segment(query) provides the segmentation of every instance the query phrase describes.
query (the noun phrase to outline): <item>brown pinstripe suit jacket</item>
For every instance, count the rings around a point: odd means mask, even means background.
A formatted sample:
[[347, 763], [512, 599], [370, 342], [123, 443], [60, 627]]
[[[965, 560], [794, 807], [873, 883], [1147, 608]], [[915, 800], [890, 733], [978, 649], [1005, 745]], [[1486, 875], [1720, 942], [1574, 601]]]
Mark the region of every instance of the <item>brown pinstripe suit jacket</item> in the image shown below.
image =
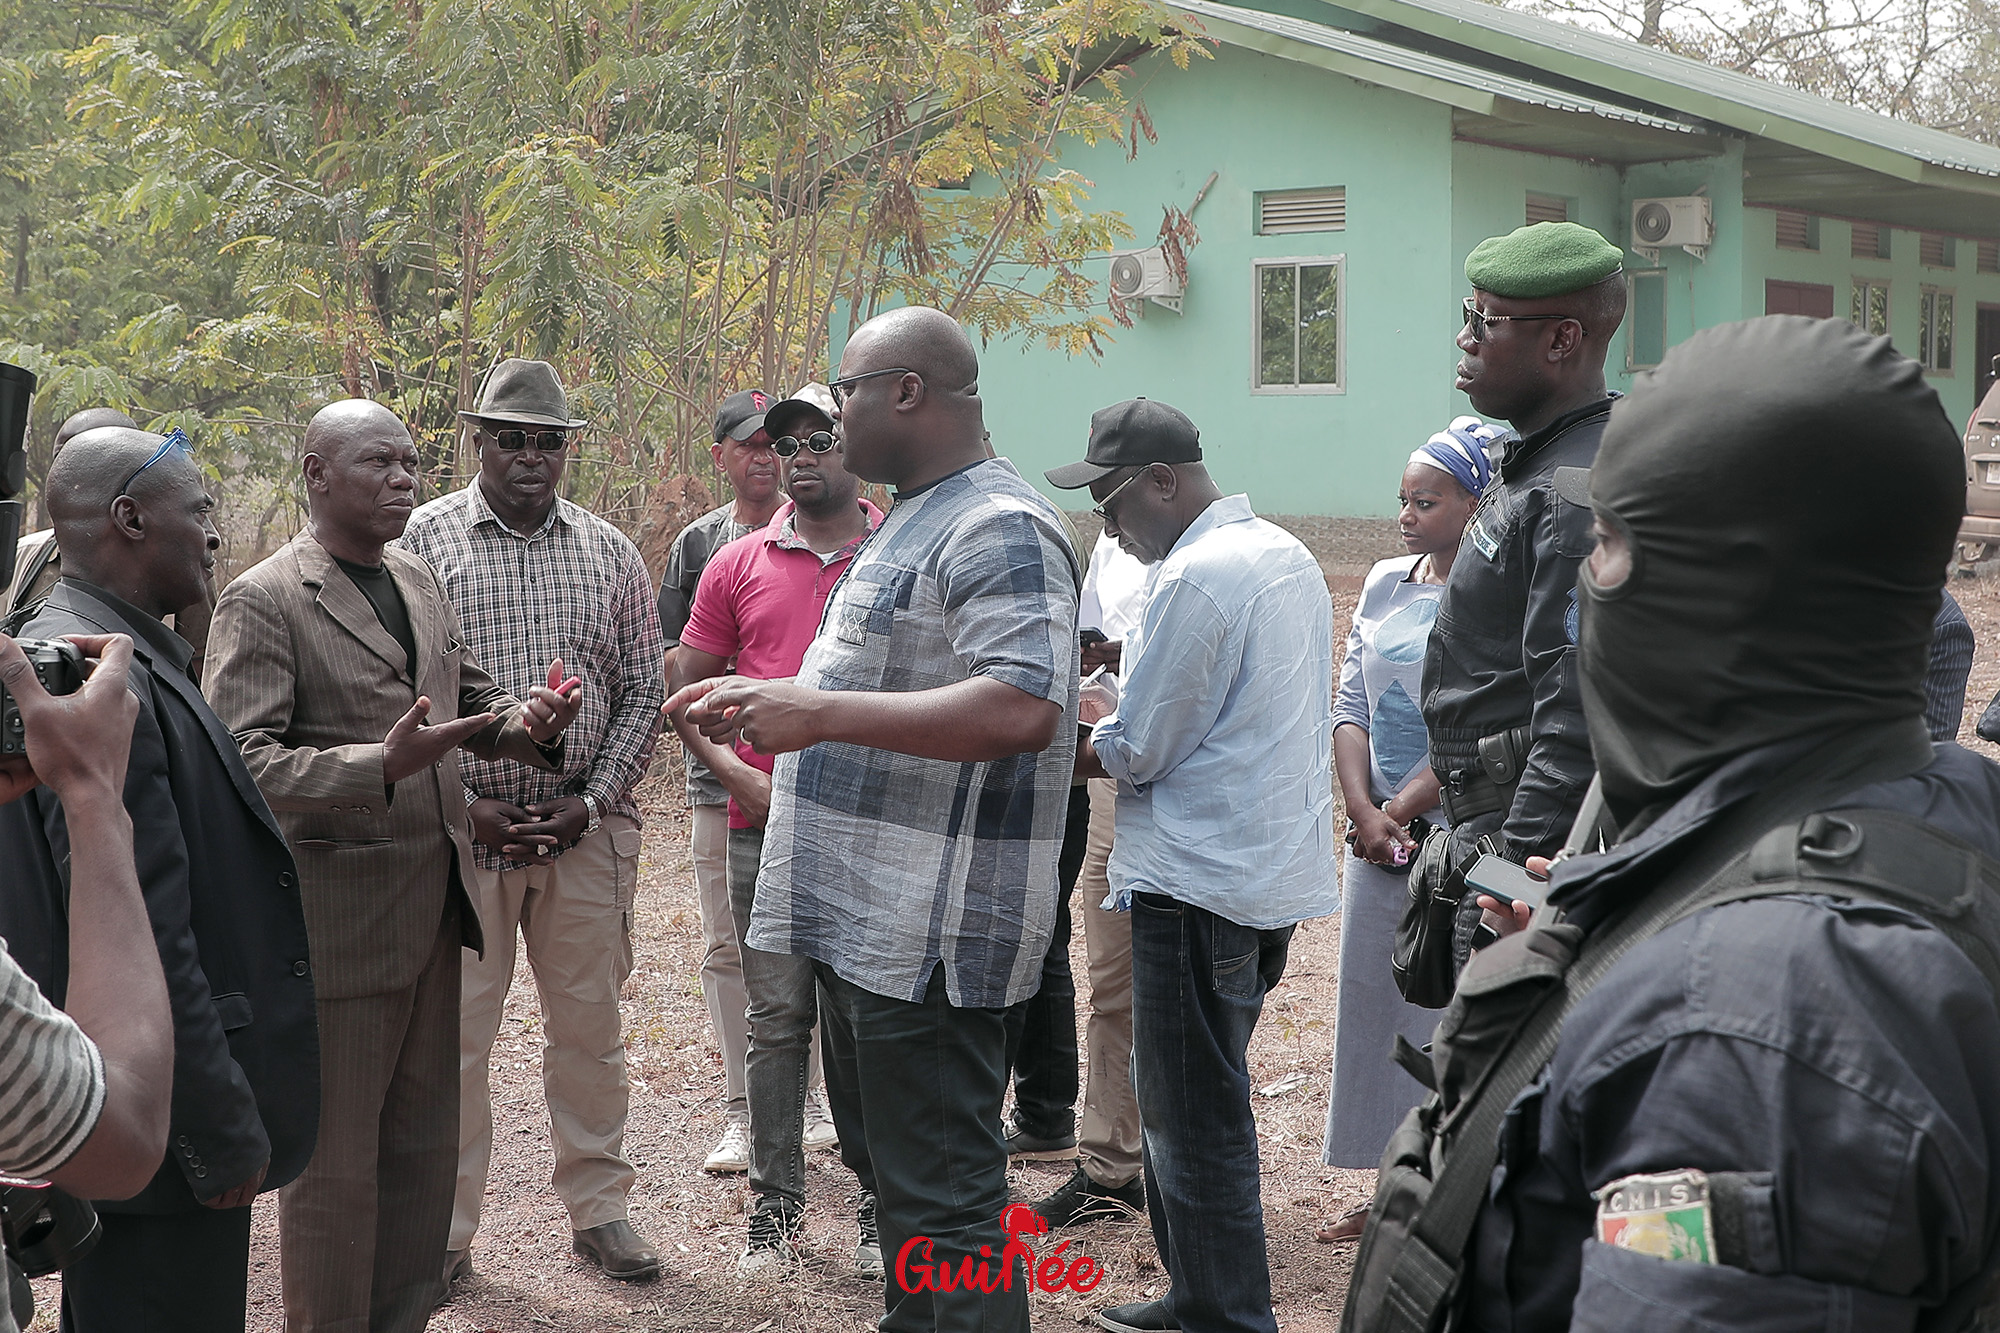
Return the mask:
[[498, 716], [465, 746], [477, 755], [551, 767], [520, 721], [520, 702], [498, 687], [464, 647], [455, 611], [429, 564], [393, 546], [382, 557], [406, 605], [420, 661], [411, 673], [403, 649], [381, 624], [368, 600], [307, 530], [225, 588], [214, 613], [204, 688], [214, 710], [239, 741], [246, 763], [288, 837], [297, 861], [319, 997], [338, 999], [391, 992], [413, 984], [432, 950], [449, 894], [460, 901], [468, 947], [481, 947], [480, 925], [461, 884], [461, 867], [471, 865], [469, 826], [456, 750], [428, 771], [397, 782], [391, 801], [382, 777], [382, 738], [421, 693], [430, 697], [433, 723], [488, 710]]

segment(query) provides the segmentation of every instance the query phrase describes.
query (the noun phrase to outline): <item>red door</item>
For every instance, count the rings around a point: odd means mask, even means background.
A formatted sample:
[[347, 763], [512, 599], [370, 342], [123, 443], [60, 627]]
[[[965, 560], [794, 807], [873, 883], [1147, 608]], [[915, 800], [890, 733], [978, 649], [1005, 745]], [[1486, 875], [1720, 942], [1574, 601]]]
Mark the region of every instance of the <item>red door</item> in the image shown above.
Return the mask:
[[1824, 319], [1832, 318], [1834, 313], [1834, 287], [1825, 285], [1766, 280], [1766, 314], [1792, 314]]

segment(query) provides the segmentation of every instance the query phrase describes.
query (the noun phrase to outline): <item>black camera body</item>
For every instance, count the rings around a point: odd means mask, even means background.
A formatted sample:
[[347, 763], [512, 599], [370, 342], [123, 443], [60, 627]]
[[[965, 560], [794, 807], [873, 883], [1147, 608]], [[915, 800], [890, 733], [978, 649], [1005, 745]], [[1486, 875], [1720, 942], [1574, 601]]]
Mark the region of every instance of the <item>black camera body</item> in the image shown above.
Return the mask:
[[[16, 640], [32, 666], [44, 690], [51, 695], [67, 695], [80, 688], [85, 678], [85, 659], [80, 649], [66, 640], [43, 640], [22, 638]], [[0, 758], [25, 755], [25, 738], [18, 706], [9, 692], [0, 685]]]

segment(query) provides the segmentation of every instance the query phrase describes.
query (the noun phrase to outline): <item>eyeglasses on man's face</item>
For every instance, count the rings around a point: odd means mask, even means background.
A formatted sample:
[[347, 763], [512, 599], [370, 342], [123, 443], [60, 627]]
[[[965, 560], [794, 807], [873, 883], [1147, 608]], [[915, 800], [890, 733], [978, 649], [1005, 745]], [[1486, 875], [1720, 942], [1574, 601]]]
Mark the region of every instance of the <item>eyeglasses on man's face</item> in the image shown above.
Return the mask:
[[1091, 511], [1103, 522], [1108, 524], [1113, 521], [1110, 512], [1111, 504], [1123, 490], [1148, 472], [1151, 464], [1142, 467], [1112, 489]]
[[[1464, 327], [1468, 328], [1475, 344], [1485, 342], [1489, 325], [1507, 322], [1528, 322], [1573, 319], [1572, 316], [1560, 314], [1504, 315], [1489, 315], [1479, 309], [1474, 298], [1467, 297], [1462, 300]], [[1584, 328], [1578, 320], [1579, 328]]]
[[128, 476], [114, 496], [114, 499], [128, 495], [130, 485], [144, 472], [159, 462], [171, 452], [178, 449], [191, 455], [191, 443], [188, 436], [177, 426], [169, 433], [151, 456]]
[[517, 452], [530, 447], [541, 453], [561, 453], [568, 447], [569, 433], [561, 429], [549, 429], [534, 431], [516, 428], [497, 429], [482, 427], [481, 433], [504, 452]]
[[836, 408], [844, 405], [852, 386], [866, 380], [888, 375], [919, 374], [906, 367], [891, 367], [830, 380], [828, 386]]
[[830, 432], [819, 431], [802, 438], [790, 436], [781, 437], [773, 442], [773, 447], [778, 455], [785, 458], [796, 457], [803, 448], [814, 454], [823, 455], [836, 448], [838, 442]]

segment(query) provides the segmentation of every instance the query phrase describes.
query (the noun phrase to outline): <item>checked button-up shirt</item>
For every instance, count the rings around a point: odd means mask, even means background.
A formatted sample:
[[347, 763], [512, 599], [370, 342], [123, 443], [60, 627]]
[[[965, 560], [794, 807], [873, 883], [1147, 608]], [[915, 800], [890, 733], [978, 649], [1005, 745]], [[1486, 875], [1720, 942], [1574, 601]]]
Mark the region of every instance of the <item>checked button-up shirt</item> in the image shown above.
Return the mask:
[[[583, 707], [567, 733], [566, 763], [558, 773], [542, 772], [508, 761], [486, 762], [462, 756], [463, 779], [471, 792], [521, 805], [567, 796], [592, 796], [601, 813], [641, 818], [631, 793], [646, 772], [655, 741], [657, 715], [664, 698], [664, 642], [650, 579], [635, 545], [608, 522], [559, 497], [541, 528], [530, 534], [517, 533], [493, 513], [475, 483], [419, 507], [398, 544], [434, 566], [455, 606], [469, 650], [503, 688], [523, 699], [534, 685], [546, 685], [548, 665], [557, 657], [583, 682]], [[515, 864], [479, 843], [474, 852], [483, 869], [511, 868]]]

